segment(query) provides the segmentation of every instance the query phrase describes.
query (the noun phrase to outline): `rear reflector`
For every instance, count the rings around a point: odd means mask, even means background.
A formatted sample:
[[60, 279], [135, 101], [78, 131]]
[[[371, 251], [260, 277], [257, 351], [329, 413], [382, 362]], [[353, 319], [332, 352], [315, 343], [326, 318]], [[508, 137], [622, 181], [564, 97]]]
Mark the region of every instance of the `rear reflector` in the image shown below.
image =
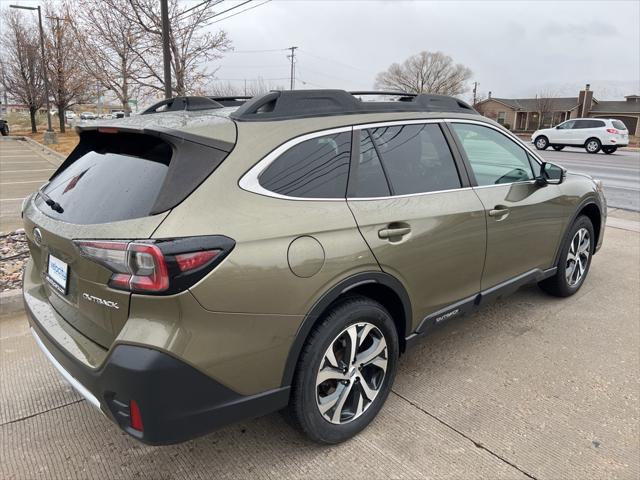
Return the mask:
[[107, 127], [99, 127], [98, 130], [98, 132], [103, 133], [107, 133], [114, 134], [118, 133], [118, 129], [117, 128]]
[[130, 427], [141, 432], [143, 431], [143, 424], [140, 409], [136, 401], [134, 400], [130, 400], [129, 408], [130, 410]]

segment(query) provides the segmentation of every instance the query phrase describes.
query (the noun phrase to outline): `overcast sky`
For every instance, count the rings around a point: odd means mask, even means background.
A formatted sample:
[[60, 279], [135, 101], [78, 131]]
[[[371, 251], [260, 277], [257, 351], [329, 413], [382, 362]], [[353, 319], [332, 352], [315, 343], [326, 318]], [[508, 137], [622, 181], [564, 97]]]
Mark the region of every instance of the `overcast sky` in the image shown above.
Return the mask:
[[[286, 51], [250, 53], [246, 50], [277, 50], [296, 45], [298, 87], [333, 87], [351, 89], [371, 89], [377, 72], [422, 50], [441, 51], [472, 69], [481, 92], [492, 91], [495, 97], [530, 96], [541, 90], [553, 90], [562, 95], [577, 95], [576, 89], [590, 82], [598, 98], [613, 97], [640, 92], [640, 1], [365, 1], [274, 0], [218, 23], [212, 27], [226, 29], [238, 53], [230, 53], [214, 64], [221, 66], [216, 75], [222, 79], [265, 78], [275, 85], [288, 86], [289, 66]], [[255, 0], [251, 4], [237, 8], [236, 12], [265, 1]], [[220, 6], [233, 6], [235, 2], [226, 0]]]

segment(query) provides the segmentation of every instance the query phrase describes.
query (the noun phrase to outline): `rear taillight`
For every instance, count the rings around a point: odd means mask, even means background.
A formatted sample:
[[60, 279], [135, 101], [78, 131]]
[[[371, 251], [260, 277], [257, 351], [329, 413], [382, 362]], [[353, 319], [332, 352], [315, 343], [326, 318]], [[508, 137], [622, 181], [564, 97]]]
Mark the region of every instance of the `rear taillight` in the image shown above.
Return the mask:
[[620, 132], [616, 129], [611, 128], [607, 128], [606, 131], [611, 134], [619, 134]]
[[208, 236], [154, 241], [96, 240], [78, 240], [74, 242], [82, 256], [102, 265], [113, 272], [107, 284], [112, 288], [139, 293], [159, 293], [166, 294], [179, 292], [191, 286], [217, 265], [234, 247], [235, 242], [227, 237], [221, 236]]

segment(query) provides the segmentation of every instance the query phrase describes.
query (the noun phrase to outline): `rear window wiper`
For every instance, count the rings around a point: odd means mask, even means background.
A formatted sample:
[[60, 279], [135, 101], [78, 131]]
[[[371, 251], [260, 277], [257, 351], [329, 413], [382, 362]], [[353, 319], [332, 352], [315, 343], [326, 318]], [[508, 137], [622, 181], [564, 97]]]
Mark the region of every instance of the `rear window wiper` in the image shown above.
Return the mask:
[[64, 210], [60, 204], [56, 202], [47, 195], [44, 191], [44, 189], [48, 186], [50, 182], [48, 182], [42, 186], [38, 191], [38, 195], [40, 195], [48, 206], [49, 206], [55, 211], [59, 213], [63, 213], [65, 211]]

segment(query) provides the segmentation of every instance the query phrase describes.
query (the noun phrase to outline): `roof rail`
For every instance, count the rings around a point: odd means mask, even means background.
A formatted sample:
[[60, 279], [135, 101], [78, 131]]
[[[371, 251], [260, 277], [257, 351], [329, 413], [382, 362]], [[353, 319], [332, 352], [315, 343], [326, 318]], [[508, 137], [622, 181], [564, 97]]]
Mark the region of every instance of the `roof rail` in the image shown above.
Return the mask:
[[193, 111], [214, 109], [223, 108], [221, 104], [208, 97], [194, 96], [178, 96], [158, 102], [145, 110], [141, 113], [142, 115], [172, 111]]
[[[247, 101], [234, 112], [230, 114], [231, 118], [238, 121], [257, 121], [278, 120], [336, 115], [374, 113], [403, 112], [451, 112], [477, 114], [475, 110], [465, 102], [449, 96], [428, 94], [410, 94], [402, 92], [349, 92], [342, 90], [315, 90], [273, 91], [262, 96], [254, 97]], [[399, 101], [380, 101], [364, 102], [353, 95], [401, 95]]]
[[220, 104], [224, 107], [239, 106], [243, 104], [248, 100], [254, 97], [251, 96], [209, 96], [208, 98]]

